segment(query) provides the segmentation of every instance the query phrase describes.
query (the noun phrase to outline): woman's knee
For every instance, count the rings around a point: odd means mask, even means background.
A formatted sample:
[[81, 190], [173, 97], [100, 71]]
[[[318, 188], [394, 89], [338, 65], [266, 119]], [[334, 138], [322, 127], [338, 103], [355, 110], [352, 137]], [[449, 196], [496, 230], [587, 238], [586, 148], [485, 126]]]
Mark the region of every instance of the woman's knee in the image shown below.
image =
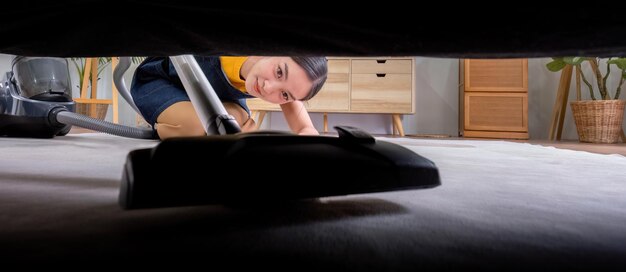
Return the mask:
[[166, 109], [158, 116], [155, 128], [160, 138], [163, 139], [173, 137], [198, 136], [207, 135], [191, 103], [187, 101], [182, 102], [177, 102]]
[[[183, 101], [181, 102], [177, 102], [166, 109], [158, 116], [155, 128], [160, 138], [164, 139], [172, 137], [197, 136], [202, 136], [207, 134], [203, 127], [191, 102], [187, 101]], [[256, 125], [253, 119], [249, 116], [248, 112], [236, 103], [228, 102], [224, 102], [223, 104], [228, 113], [234, 117], [243, 131], [250, 131], [256, 129]]]
[[235, 118], [240, 127], [247, 123], [249, 121], [250, 117], [247, 111], [237, 104], [232, 102], [223, 102], [223, 104], [226, 110], [229, 114]]
[[168, 138], [177, 137], [185, 137], [202, 136], [206, 135], [205, 131], [204, 131], [203, 127], [184, 125], [179, 124], [175, 125], [170, 124], [166, 123], [156, 123], [155, 128], [160, 139], [163, 140]]

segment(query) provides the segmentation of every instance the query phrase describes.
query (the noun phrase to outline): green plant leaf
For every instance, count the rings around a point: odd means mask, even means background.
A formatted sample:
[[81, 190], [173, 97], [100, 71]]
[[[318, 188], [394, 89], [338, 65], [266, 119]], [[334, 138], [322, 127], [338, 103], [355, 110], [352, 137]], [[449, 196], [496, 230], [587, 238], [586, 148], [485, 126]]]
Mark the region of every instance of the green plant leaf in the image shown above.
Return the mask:
[[625, 70], [626, 68], [626, 58], [616, 58], [618, 59], [613, 59], [609, 61], [608, 60], [608, 64], [614, 64], [620, 69]]
[[564, 57], [563, 60], [566, 64], [575, 65], [580, 65], [585, 59], [586, 58], [580, 57]]
[[550, 62], [546, 64], [547, 69], [553, 72], [556, 72], [561, 70], [565, 67], [567, 63], [563, 60], [565, 58], [553, 58], [553, 61]]
[[98, 64], [100, 65], [104, 64], [105, 65], [110, 63], [111, 61], [111, 57], [99, 57], [98, 60]]
[[145, 57], [132, 57], [131, 59], [132, 63], [136, 64], [140, 63], [147, 58]]

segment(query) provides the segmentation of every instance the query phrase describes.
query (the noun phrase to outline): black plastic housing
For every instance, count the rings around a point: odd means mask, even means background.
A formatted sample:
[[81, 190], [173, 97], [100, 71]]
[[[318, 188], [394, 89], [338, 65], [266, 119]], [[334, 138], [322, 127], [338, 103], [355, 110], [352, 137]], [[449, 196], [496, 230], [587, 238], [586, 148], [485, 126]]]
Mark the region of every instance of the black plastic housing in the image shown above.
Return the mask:
[[340, 137], [314, 136], [299, 136], [288, 134], [258, 133], [169, 139], [152, 148], [136, 150], [129, 153], [123, 174], [118, 203], [125, 209], [214, 204], [266, 203], [340, 195], [429, 188], [441, 185], [438, 170], [433, 162], [400, 145], [371, 138], [365, 132], [351, 133], [340, 133]]

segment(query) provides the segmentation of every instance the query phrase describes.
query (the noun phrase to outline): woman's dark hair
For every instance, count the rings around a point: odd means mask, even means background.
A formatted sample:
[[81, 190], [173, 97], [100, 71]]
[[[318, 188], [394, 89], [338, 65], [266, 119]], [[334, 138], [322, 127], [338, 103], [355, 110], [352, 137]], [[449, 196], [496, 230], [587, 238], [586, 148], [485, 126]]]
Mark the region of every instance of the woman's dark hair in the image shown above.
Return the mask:
[[309, 100], [315, 96], [320, 90], [325, 82], [327, 78], [328, 68], [327, 61], [326, 57], [291, 57], [297, 64], [303, 68], [308, 77], [312, 82], [312, 86], [310, 91], [307, 96], [300, 100], [305, 101]]

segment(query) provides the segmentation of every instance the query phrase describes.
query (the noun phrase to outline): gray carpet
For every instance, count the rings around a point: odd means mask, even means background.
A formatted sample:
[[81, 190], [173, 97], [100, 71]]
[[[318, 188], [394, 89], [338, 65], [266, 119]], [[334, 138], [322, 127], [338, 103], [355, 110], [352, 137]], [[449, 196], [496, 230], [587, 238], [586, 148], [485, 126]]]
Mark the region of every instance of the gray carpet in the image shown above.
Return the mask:
[[[619, 155], [603, 155], [500, 141], [464, 141], [379, 138], [401, 144], [434, 161], [440, 168], [442, 186], [433, 189], [404, 191], [325, 198], [286, 205], [273, 204], [236, 207], [220, 205], [124, 211], [117, 204], [119, 182], [128, 150], [154, 146], [157, 142], [122, 138], [103, 134], [75, 134], [51, 139], [0, 138], [0, 254], [3, 262], [24, 264], [49, 263], [61, 264], [100, 261], [104, 264], [126, 261], [147, 265], [175, 264], [180, 265], [228, 265], [228, 269], [248, 266], [290, 270], [411, 271], [430, 269], [534, 270], [540, 269], [595, 270], [600, 268], [625, 269], [626, 265], [626, 158]], [[311, 166], [307, 171], [320, 171]]]

